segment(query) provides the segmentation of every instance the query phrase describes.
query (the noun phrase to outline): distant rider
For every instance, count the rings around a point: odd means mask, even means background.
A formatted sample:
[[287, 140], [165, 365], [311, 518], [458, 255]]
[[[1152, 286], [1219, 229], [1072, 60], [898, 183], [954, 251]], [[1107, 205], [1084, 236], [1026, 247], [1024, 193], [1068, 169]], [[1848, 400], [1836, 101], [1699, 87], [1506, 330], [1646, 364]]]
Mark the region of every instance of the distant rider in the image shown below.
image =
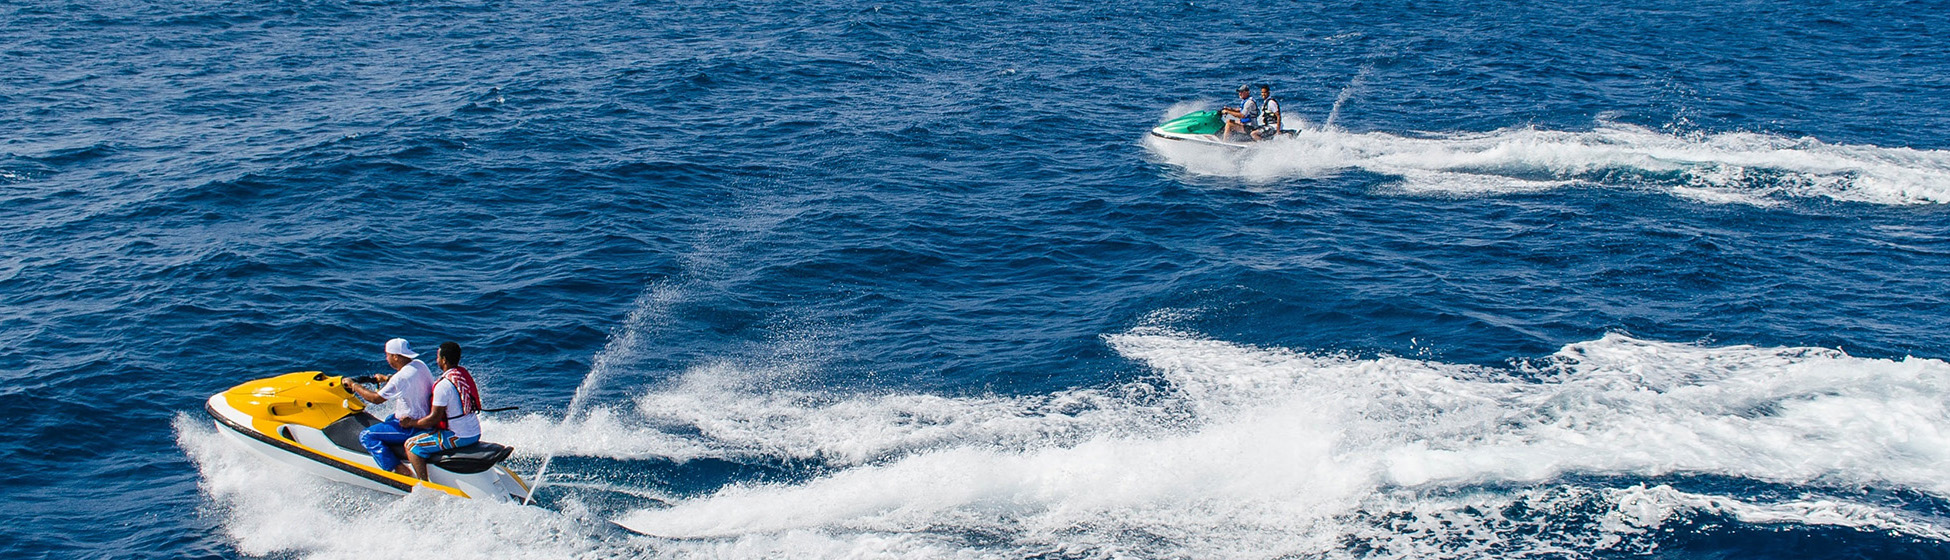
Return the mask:
[[1236, 90], [1239, 97], [1239, 107], [1224, 106], [1220, 111], [1225, 122], [1224, 130], [1220, 134], [1220, 139], [1230, 139], [1236, 134], [1248, 134], [1255, 128], [1257, 119], [1260, 113], [1258, 101], [1250, 96], [1250, 85], [1242, 85]]
[[360, 442], [373, 456], [379, 468], [410, 476], [414, 473], [405, 471], [400, 459], [390, 449], [391, 445], [403, 444], [423, 431], [404, 426], [405, 421], [428, 416], [434, 382], [432, 372], [417, 356], [405, 339], [395, 338], [385, 342], [386, 361], [396, 372], [390, 375], [382, 374], [371, 376], [374, 380], [386, 384], [375, 392], [349, 379], [343, 386], [369, 403], [380, 404], [390, 401], [395, 402], [394, 411], [380, 423], [369, 427], [361, 433]]
[[1278, 101], [1270, 96], [1270, 84], [1260, 84], [1260, 92], [1258, 125], [1251, 133], [1251, 137], [1256, 141], [1278, 136], [1282, 128], [1282, 123]]
[[426, 459], [433, 454], [474, 444], [479, 441], [482, 433], [478, 417], [481, 405], [478, 389], [470, 372], [460, 365], [461, 346], [449, 340], [438, 347], [436, 364], [444, 371], [433, 387], [430, 412], [422, 417], [403, 421], [401, 425], [425, 430], [408, 441], [406, 446], [413, 469], [421, 480], [429, 480]]

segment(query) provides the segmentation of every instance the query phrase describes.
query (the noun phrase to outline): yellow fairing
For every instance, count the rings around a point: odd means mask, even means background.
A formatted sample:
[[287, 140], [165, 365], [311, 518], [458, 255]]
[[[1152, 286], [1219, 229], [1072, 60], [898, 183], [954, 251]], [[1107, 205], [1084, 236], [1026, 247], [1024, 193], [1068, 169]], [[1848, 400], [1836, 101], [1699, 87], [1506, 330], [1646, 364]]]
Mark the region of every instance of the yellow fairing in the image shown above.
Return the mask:
[[344, 387], [342, 378], [312, 371], [291, 373], [245, 383], [224, 392], [225, 399], [234, 408], [252, 417], [256, 428], [263, 433], [274, 433], [279, 424], [292, 424], [321, 429], [351, 413], [362, 410], [365, 405]]

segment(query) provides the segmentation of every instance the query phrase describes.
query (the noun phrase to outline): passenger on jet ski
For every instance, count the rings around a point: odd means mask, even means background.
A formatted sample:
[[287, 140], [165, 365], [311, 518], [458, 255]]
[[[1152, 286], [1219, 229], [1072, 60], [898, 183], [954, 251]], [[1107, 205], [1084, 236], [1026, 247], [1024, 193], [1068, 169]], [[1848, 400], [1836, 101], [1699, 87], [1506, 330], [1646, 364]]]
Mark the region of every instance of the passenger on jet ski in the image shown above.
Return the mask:
[[1250, 85], [1242, 85], [1236, 90], [1240, 100], [1238, 107], [1227, 106], [1220, 110], [1225, 122], [1224, 128], [1218, 136], [1223, 140], [1229, 140], [1236, 134], [1248, 134], [1253, 131], [1256, 126], [1256, 120], [1260, 113], [1259, 102], [1250, 96]]
[[413, 470], [421, 480], [428, 480], [426, 459], [438, 452], [461, 448], [479, 442], [482, 432], [477, 413], [481, 410], [481, 402], [477, 387], [470, 372], [460, 365], [461, 348], [456, 342], [448, 341], [441, 344], [437, 350], [436, 365], [443, 369], [443, 373], [433, 387], [430, 414], [420, 418], [401, 421], [401, 426], [424, 430], [407, 441], [405, 445]]
[[[385, 342], [386, 363], [398, 370], [392, 375], [380, 374], [353, 380], [385, 383], [376, 393], [358, 383], [347, 382], [343, 386], [363, 399], [374, 404], [395, 402], [394, 411], [381, 422], [365, 429], [360, 436], [360, 442], [374, 458], [378, 467], [408, 476], [416, 476], [411, 472], [407, 472], [399, 457], [395, 456], [390, 446], [403, 444], [413, 437], [426, 431], [406, 425], [406, 421], [428, 417], [434, 382], [432, 372], [417, 356], [405, 339], [395, 338]], [[419, 470], [421, 478], [425, 478], [425, 470]]]
[[1254, 128], [1250, 134], [1253, 140], [1258, 141], [1277, 136], [1281, 132], [1282, 126], [1279, 104], [1270, 94], [1270, 84], [1260, 84], [1260, 91], [1261, 96], [1258, 104], [1260, 112], [1257, 120], [1258, 126]]

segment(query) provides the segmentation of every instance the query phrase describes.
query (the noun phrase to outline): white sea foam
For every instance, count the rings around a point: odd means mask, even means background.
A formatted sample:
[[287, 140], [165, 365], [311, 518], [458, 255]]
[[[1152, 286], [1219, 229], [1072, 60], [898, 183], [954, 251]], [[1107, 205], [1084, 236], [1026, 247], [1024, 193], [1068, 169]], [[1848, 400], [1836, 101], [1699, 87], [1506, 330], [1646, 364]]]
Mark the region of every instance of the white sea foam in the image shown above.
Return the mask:
[[1530, 191], [1573, 184], [1658, 190], [1711, 203], [1762, 203], [1783, 197], [1816, 197], [1881, 204], [1950, 204], [1950, 151], [1823, 143], [1816, 139], [1738, 132], [1679, 136], [1632, 125], [1606, 122], [1589, 131], [1577, 132], [1516, 128], [1480, 133], [1449, 133], [1408, 136], [1378, 132], [1356, 133], [1329, 127], [1305, 130], [1295, 137], [1275, 140], [1243, 150], [1192, 150], [1157, 142], [1146, 142], [1166, 161], [1198, 174], [1239, 177], [1259, 182], [1292, 177], [1323, 177], [1358, 169], [1402, 178], [1399, 188], [1405, 192], [1477, 195]]
[[[1022, 397], [950, 397], [912, 394], [842, 395], [776, 389], [791, 369], [722, 363], [692, 368], [679, 381], [642, 393], [630, 407], [599, 408], [565, 428], [541, 418], [520, 418], [487, 428], [522, 445], [595, 458], [786, 458], [824, 461], [834, 470], [809, 481], [735, 484], [702, 496], [675, 496], [656, 488], [618, 489], [670, 504], [629, 512], [621, 524], [677, 540], [605, 537], [573, 502], [560, 513], [418, 496], [399, 502], [267, 472], [256, 458], [218, 451], [207, 425], [184, 420], [178, 431], [240, 547], [253, 555], [287, 550], [314, 557], [351, 556], [353, 548], [318, 528], [344, 525], [390, 531], [373, 519], [396, 508], [443, 508], [490, 542], [465, 545], [528, 557], [624, 556], [711, 557], [1276, 557], [1282, 555], [1453, 558], [1656, 547], [1655, 529], [1710, 513], [1758, 524], [1827, 525], [1950, 541], [1940, 520], [1849, 498], [1864, 485], [1950, 497], [1950, 411], [1950, 364], [1931, 359], [1873, 360], [1816, 348], [1713, 347], [1645, 341], [1617, 334], [1568, 346], [1534, 367], [1507, 369], [1388, 357], [1365, 358], [1249, 346], [1149, 326], [1105, 338], [1111, 348], [1157, 373], [1141, 383]], [[1805, 495], [1784, 500], [1682, 492], [1665, 486], [1591, 487], [1561, 482], [1564, 475], [1625, 479], [1665, 475], [1723, 477], [1799, 488]]]
[[464, 558], [613, 558], [631, 544], [602, 536], [596, 521], [538, 508], [461, 499], [424, 491], [397, 498], [330, 482], [276, 466], [221, 435], [209, 421], [184, 414], [174, 420], [178, 443], [202, 474], [200, 486], [211, 501], [210, 513], [220, 519], [224, 531], [240, 552], [256, 556], [290, 553], [313, 559], [366, 559], [381, 551], [388, 556]]
[[1114, 391], [1087, 389], [1042, 396], [951, 398], [924, 394], [842, 395], [778, 388], [773, 381], [792, 374], [770, 366], [717, 363], [691, 369], [670, 387], [638, 396], [634, 409], [594, 409], [583, 419], [562, 426], [536, 415], [486, 425], [500, 439], [534, 453], [625, 459], [662, 458], [683, 461], [706, 457], [739, 459], [756, 458], [812, 459], [840, 465], [856, 465], [915, 450], [971, 445], [1015, 449], [1066, 444], [1094, 434], [1141, 428], [1172, 417], [1169, 412], [1137, 406]]
[[1669, 486], [1642, 486], [1608, 491], [1615, 506], [1613, 514], [1618, 520], [1639, 528], [1659, 527], [1676, 515], [1702, 513], [1725, 515], [1751, 524], [1791, 524], [1830, 526], [1889, 532], [1920, 538], [1950, 542], [1950, 529], [1920, 518], [1916, 515], [1883, 507], [1832, 499], [1806, 499], [1764, 504], [1756, 504], [1732, 498], [1677, 491]]
[[[1004, 534], [1016, 545], [1048, 544], [1153, 555], [1318, 554], [1334, 551], [1341, 535], [1370, 532], [1349, 519], [1389, 506], [1374, 497], [1487, 484], [1540, 483], [1565, 474], [1633, 476], [1703, 473], [1792, 485], [1880, 485], [1950, 496], [1950, 478], [1936, 468], [1948, 459], [1950, 367], [1937, 359], [1875, 360], [1809, 348], [1704, 347], [1643, 341], [1619, 335], [1568, 346], [1541, 369], [1514, 371], [1395, 358], [1357, 359], [1244, 346], [1154, 329], [1107, 337], [1114, 349], [1159, 371], [1163, 390], [1141, 406], [1118, 406], [1112, 394], [1098, 394], [1097, 421], [1029, 412], [1020, 400], [966, 400], [937, 410], [950, 418], [1023, 417], [1021, 426], [990, 425], [996, 433], [1059, 424], [1070, 434], [1047, 445], [995, 445], [996, 438], [948, 439], [915, 450], [907, 439], [884, 437], [897, 415], [886, 415], [879, 429], [805, 430], [855, 456], [887, 458], [800, 485], [735, 485], [708, 497], [636, 512], [621, 522], [654, 535], [728, 537], [810, 531], [864, 534], [950, 528], [978, 534]], [[1934, 538], [1942, 529], [1838, 500], [1759, 506], [1721, 497], [1688, 502], [1660, 493], [1670, 509], [1711, 510], [1754, 522], [1827, 523], [1824, 511], [1852, 510], [1856, 525]], [[1613, 497], [1592, 506], [1631, 508], [1639, 523], [1596, 528], [1578, 546], [1604, 545], [1664, 516], [1645, 517], [1644, 500]], [[795, 425], [818, 407], [753, 400], [747, 406], [784, 413], [779, 427], [748, 429], [806, 439]], [[753, 411], [731, 411], [716, 419], [764, 417]], [[890, 406], [886, 401], [855, 401], [846, 408]], [[864, 427], [874, 425], [865, 415], [846, 415]], [[1469, 505], [1423, 505], [1463, 512]], [[1134, 545], [1132, 533], [1158, 537]]]
[[1950, 415], [1945, 404], [1950, 388], [1950, 365], [1931, 359], [1878, 360], [1850, 357], [1838, 351], [1807, 348], [1704, 347], [1637, 340], [1618, 334], [1564, 347], [1542, 371], [1543, 383], [1513, 378], [1506, 371], [1387, 357], [1363, 361], [1247, 347], [1163, 332], [1141, 332], [1111, 337], [1114, 348], [1161, 371], [1195, 403], [1233, 415], [1294, 406], [1340, 411], [1342, 419], [1331, 427], [1364, 444], [1350, 451], [1374, 457], [1389, 484], [1411, 485], [1542, 480], [1568, 472], [1648, 475], [1682, 472], [1715, 473], [1786, 483], [1892, 484], [1950, 497], [1950, 477], [1936, 468], [1950, 457]]

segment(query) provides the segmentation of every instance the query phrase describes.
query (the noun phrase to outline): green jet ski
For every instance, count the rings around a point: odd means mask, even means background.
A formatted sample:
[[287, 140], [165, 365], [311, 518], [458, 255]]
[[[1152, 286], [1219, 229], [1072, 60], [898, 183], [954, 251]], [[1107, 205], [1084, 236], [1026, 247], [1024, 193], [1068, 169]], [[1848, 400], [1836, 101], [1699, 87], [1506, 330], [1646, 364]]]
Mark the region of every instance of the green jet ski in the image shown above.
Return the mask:
[[[1224, 121], [1218, 111], [1199, 111], [1186, 114], [1169, 120], [1153, 128], [1150, 132], [1151, 136], [1166, 140], [1236, 148], [1251, 146], [1256, 142], [1250, 140], [1238, 141], [1223, 139], [1218, 134], [1224, 130]], [[1295, 135], [1298, 131], [1290, 130], [1281, 130], [1279, 135]]]

